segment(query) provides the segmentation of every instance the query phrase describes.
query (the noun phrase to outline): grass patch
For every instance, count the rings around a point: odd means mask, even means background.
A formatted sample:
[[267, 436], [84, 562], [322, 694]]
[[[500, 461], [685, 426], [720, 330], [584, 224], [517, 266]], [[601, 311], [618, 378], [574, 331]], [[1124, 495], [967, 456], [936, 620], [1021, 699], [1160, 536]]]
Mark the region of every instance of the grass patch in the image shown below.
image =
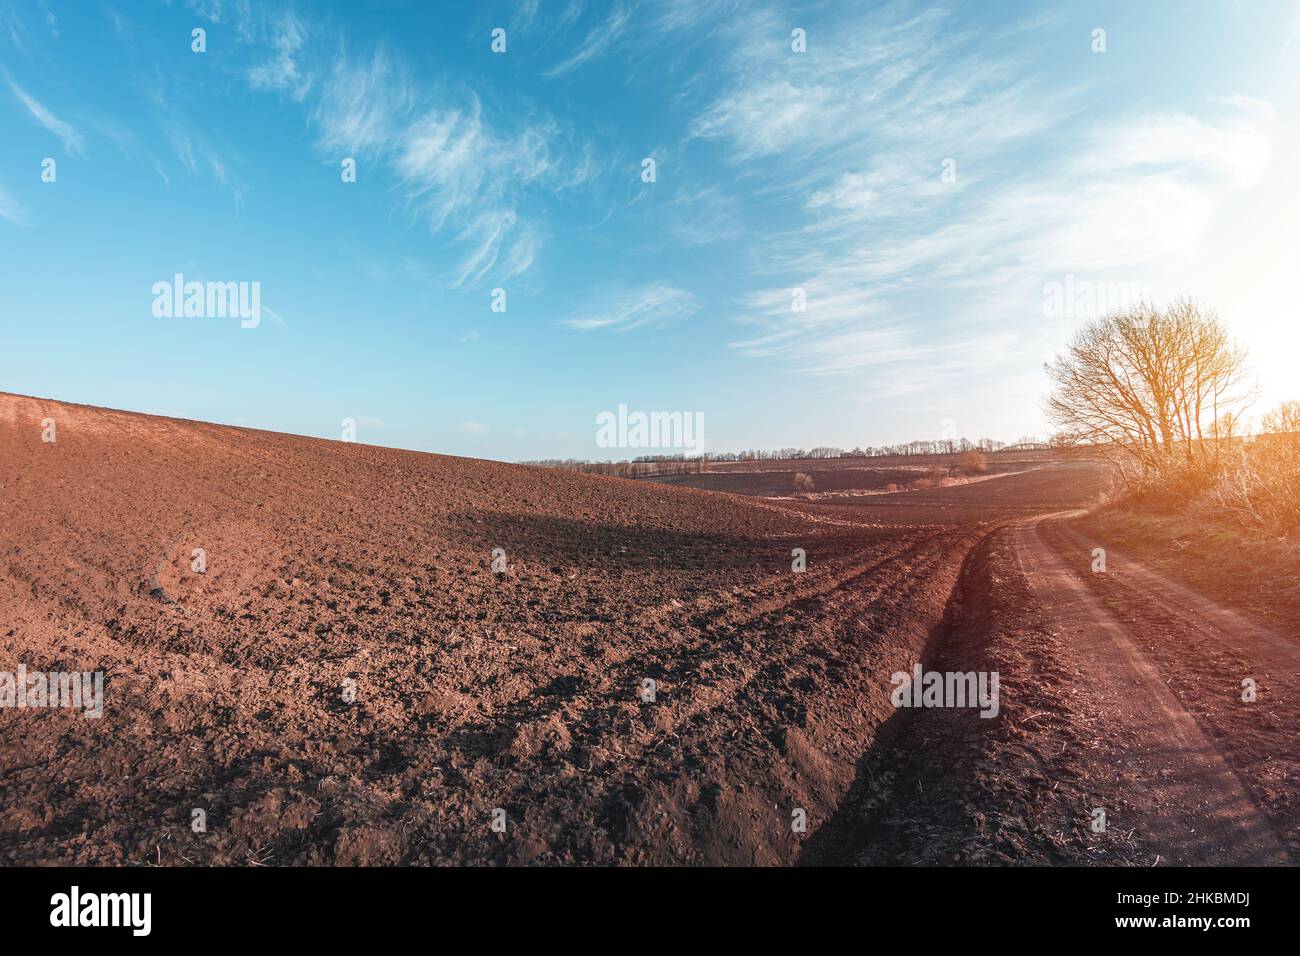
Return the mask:
[[1246, 530], [1186, 514], [1140, 511], [1120, 506], [1105, 506], [1079, 520], [1080, 530], [1133, 556], [1154, 569], [1223, 604], [1241, 609], [1294, 634], [1300, 627], [1300, 540]]

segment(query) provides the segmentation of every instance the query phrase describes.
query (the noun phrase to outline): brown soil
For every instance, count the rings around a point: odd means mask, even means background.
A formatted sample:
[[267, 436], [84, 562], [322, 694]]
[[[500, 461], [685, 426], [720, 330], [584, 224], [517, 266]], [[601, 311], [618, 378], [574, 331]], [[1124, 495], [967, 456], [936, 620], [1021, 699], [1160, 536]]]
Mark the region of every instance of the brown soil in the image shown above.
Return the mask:
[[[1093, 548], [1100, 545], [1059, 518], [1029, 520], [998, 529], [967, 560], [941, 632], [926, 657], [927, 669], [1000, 671], [1002, 716], [992, 721], [960, 709], [901, 711], [885, 725], [860, 765], [858, 779], [836, 818], [809, 843], [804, 862], [1194, 865], [1285, 864], [1299, 858], [1297, 788], [1300, 754], [1293, 731], [1300, 716], [1300, 648], [1294, 640], [1173, 583], [1108, 544], [1106, 573], [1092, 573]], [[1259, 697], [1249, 704], [1241, 699], [1241, 677], [1255, 678]], [[1093, 832], [1093, 813], [1100, 808], [1106, 813], [1106, 831]]]
[[1104, 704], [1084, 682], [1081, 687], [1067, 638], [1056, 628], [1019, 567], [1014, 528], [992, 533], [970, 554], [938, 638], [921, 659], [926, 669], [942, 671], [996, 670], [1000, 676], [1000, 715], [991, 720], [970, 709], [942, 708], [897, 711], [864, 757], [854, 786], [834, 820], [811, 840], [801, 862], [813, 864], [911, 865], [994, 864], [1136, 864], [1154, 859], [1131, 827], [1109, 823], [1105, 833], [1092, 833], [1092, 810], [1103, 805], [1112, 819], [1126, 820], [1132, 805], [1123, 787], [1100, 786], [1095, 769], [1122, 757], [1123, 743], [1104, 732]]
[[[1108, 540], [1108, 573], [1090, 573], [1092, 538], [1049, 514], [1077, 511], [1100, 489], [1096, 467], [1043, 460], [1032, 470], [965, 485], [845, 499], [783, 501], [325, 441], [0, 395], [0, 671], [104, 671], [104, 718], [64, 710], [0, 708], [0, 862], [84, 864], [804, 863], [1271, 863], [1298, 853], [1297, 657], [1294, 638], [1188, 589]], [[968, 708], [894, 710], [890, 675], [920, 661], [933, 670], [999, 670], [1002, 713], [989, 721]], [[1259, 701], [1240, 702], [1242, 677], [1258, 681]], [[41, 442], [41, 419], [56, 419], [58, 441]], [[807, 551], [807, 572], [792, 572], [792, 548]], [[207, 832], [190, 829], [194, 809], [206, 812]], [[1097, 807], [1108, 815], [1104, 834], [1090, 828]]]
[[[888, 675], [912, 662], [939, 622], [965, 554], [997, 520], [1068, 500], [1076, 508], [1096, 482], [1087, 469], [1025, 474], [866, 509], [765, 502], [693, 490], [171, 420], [13, 396], [0, 396], [0, 669], [105, 671], [105, 717], [91, 721], [74, 712], [0, 709], [0, 860], [11, 863], [259, 863], [657, 862], [778, 863], [796, 860], [802, 837], [790, 829], [794, 810], [806, 810], [810, 834], [833, 815], [879, 725], [891, 716]], [[807, 573], [791, 572], [791, 549], [807, 550]], [[40, 421], [57, 420], [57, 442], [42, 443]], [[207, 833], [191, 832], [192, 810], [206, 812]], [[493, 548], [505, 549], [506, 573], [493, 574]], [[655, 702], [640, 699], [645, 678], [657, 681]], [[495, 808], [505, 809], [506, 833], [491, 828]], [[193, 571], [194, 549], [206, 551], [206, 571]], [[970, 492], [1016, 483], [993, 496]]]

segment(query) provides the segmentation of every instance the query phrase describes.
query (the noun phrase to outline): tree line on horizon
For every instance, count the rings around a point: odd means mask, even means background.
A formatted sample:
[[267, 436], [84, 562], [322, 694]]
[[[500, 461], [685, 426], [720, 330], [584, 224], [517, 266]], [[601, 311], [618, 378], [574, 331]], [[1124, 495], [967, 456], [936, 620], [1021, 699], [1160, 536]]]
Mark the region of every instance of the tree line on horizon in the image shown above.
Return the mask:
[[716, 462], [833, 460], [853, 458], [861, 459], [892, 457], [957, 456], [973, 452], [988, 454], [1030, 450], [1049, 450], [1052, 445], [1035, 436], [1024, 436], [1016, 442], [1008, 443], [986, 438], [973, 442], [965, 438], [914, 441], [884, 446], [856, 447], [850, 450], [832, 446], [819, 446], [811, 449], [789, 448], [694, 455], [676, 454], [641, 455], [625, 461], [592, 461], [584, 458], [524, 460], [521, 464], [594, 474], [630, 477], [707, 473], [709, 464]]

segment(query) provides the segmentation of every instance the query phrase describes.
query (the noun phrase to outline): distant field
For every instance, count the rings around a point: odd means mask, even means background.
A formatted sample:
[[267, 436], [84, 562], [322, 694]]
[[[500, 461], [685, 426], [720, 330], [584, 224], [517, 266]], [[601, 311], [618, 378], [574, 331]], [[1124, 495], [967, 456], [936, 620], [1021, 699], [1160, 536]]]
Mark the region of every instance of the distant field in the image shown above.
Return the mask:
[[[905, 468], [928, 468], [936, 465], [946, 467], [954, 462], [956, 454], [924, 454], [920, 455], [888, 455], [865, 457], [820, 458], [735, 461], [709, 461], [708, 472], [792, 470], [805, 471], [810, 469], [829, 470], [864, 468], [874, 469]], [[995, 452], [987, 455], [991, 467], [996, 463], [1016, 462], [1021, 467], [1058, 460], [1062, 457], [1057, 451], [1049, 450]]]
[[[720, 492], [763, 497], [785, 497], [796, 494], [795, 475], [801, 473], [812, 477], [814, 494], [882, 491], [894, 485], [901, 489], [910, 483], [933, 474], [957, 474], [953, 464], [956, 455], [885, 456], [864, 458], [810, 459], [721, 462], [709, 462], [706, 473], [651, 476], [643, 480]], [[1057, 454], [1047, 450], [988, 455], [988, 475], [1021, 472], [1060, 460]]]

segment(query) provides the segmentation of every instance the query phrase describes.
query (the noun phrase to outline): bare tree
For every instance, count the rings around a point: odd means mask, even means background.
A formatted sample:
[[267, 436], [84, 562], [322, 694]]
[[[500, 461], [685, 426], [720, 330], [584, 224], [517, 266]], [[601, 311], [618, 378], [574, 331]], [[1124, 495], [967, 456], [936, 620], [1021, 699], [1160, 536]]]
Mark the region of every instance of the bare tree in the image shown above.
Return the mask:
[[1073, 445], [1086, 445], [1107, 455], [1118, 467], [1122, 479], [1128, 486], [1141, 485], [1157, 477], [1211, 475], [1219, 466], [1224, 447], [1232, 442], [1231, 417], [1252, 397], [1245, 354], [1233, 341], [1215, 314], [1184, 299], [1163, 310], [1145, 305], [1092, 322], [1077, 334], [1066, 351], [1045, 367], [1054, 386], [1047, 403], [1047, 414], [1060, 430], [1058, 439]]
[[1261, 432], [1289, 440], [1300, 438], [1300, 401], [1285, 401], [1261, 417]]
[[953, 464], [959, 472], [968, 475], [980, 475], [988, 472], [988, 460], [983, 452], [976, 450], [967, 450], [958, 455]]
[[[1272, 463], [1291, 475], [1293, 484], [1300, 469], [1300, 400], [1283, 402], [1260, 419], [1260, 434], [1255, 438], [1260, 447], [1258, 456]], [[1294, 490], [1300, 495], [1300, 487]]]

